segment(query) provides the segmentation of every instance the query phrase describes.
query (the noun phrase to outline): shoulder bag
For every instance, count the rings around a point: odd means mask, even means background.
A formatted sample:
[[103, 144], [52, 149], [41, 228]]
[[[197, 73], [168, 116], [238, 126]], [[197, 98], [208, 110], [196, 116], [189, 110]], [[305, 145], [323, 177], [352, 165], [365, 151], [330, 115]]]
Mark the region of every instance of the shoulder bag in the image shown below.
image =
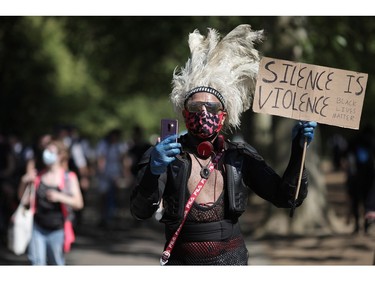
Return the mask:
[[35, 191], [34, 184], [29, 184], [26, 188], [23, 194], [19, 204], [16, 210], [11, 217], [7, 235], [8, 241], [7, 240], [8, 249], [18, 256], [25, 253], [29, 243], [31, 239], [33, 226], [33, 210], [31, 205], [34, 201]]

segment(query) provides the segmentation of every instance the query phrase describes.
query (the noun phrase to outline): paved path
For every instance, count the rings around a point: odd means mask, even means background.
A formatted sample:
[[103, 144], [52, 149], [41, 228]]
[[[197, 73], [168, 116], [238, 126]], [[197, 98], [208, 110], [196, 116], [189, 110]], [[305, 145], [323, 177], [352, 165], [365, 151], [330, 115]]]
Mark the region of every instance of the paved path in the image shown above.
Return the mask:
[[[119, 215], [118, 220], [108, 229], [97, 228], [96, 194], [93, 190], [88, 197], [88, 203], [84, 212], [83, 223], [77, 231], [77, 241], [73, 244], [72, 251], [66, 256], [68, 265], [140, 265], [157, 266], [164, 242], [163, 238], [162, 227], [154, 218], [150, 222], [136, 223], [125, 208]], [[361, 233], [357, 235], [351, 235], [349, 226], [340, 233], [335, 235], [294, 237], [286, 236], [255, 238], [250, 234], [246, 236], [247, 246], [250, 253], [249, 263], [253, 265], [372, 265], [374, 260], [375, 244], [375, 225], [368, 236]], [[337, 193], [331, 201], [337, 212], [342, 212], [346, 207], [345, 196], [336, 196], [345, 192], [344, 187], [336, 183], [342, 183], [342, 174], [330, 174], [331, 180], [336, 185], [327, 185]], [[24, 265], [28, 264], [26, 256], [15, 256], [2, 246], [0, 250], [0, 265]], [[257, 212], [262, 212], [261, 208], [254, 207], [246, 215], [247, 222], [256, 225]], [[340, 202], [336, 200], [342, 198]]]

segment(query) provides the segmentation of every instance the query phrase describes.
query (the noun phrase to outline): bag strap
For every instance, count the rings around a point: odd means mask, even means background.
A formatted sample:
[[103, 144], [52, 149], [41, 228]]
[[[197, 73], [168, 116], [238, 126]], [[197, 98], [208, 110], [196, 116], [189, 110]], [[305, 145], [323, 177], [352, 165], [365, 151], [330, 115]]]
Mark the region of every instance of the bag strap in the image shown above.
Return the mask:
[[[200, 192], [203, 188], [208, 178], [209, 177], [206, 178], [202, 177], [200, 181], [198, 183], [196, 187], [190, 196], [185, 206], [183, 217], [182, 221], [174, 234], [170, 240], [168, 245], [162, 255], [160, 259], [160, 263], [161, 265], [165, 265], [168, 261], [175, 244], [176, 241], [185, 222], [188, 214], [193, 204], [193, 203], [198, 196]], [[218, 163], [222, 155], [222, 153], [221, 152], [216, 155], [215, 159], [211, 162], [208, 168], [210, 173], [214, 170], [214, 166]]]
[[24, 191], [20, 200], [20, 204], [30, 207], [32, 210], [33, 208], [33, 206], [35, 194], [34, 190], [35, 192], [34, 184], [32, 183], [28, 183]]
[[[75, 174], [71, 171], [64, 171], [62, 172], [61, 181], [59, 187], [60, 190], [62, 191], [66, 190], [65, 191], [69, 192], [70, 188], [70, 178]], [[61, 205], [61, 209], [64, 217], [64, 219], [70, 219], [69, 215], [71, 214], [68, 207], [64, 204], [59, 204]]]
[[36, 189], [38, 189], [40, 184], [42, 175], [47, 171], [45, 170], [41, 170], [43, 171], [40, 171], [34, 181], [35, 190]]

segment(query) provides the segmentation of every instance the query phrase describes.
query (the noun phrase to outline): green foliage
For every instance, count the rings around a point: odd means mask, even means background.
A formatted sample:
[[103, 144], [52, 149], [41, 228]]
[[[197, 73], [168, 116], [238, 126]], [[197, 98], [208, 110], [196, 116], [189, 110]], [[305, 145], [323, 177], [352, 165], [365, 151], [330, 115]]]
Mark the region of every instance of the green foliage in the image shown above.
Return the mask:
[[375, 27], [374, 17], [257, 17], [219, 16], [203, 17], [199, 16], [167, 17], [156, 16], [138, 17], [133, 16], [115, 17], [108, 16], [58, 17], [35, 17], [0, 17], [0, 129], [6, 131], [19, 131], [22, 137], [29, 139], [53, 129], [55, 125], [63, 123], [76, 125], [84, 135], [96, 140], [112, 128], [120, 127], [128, 135], [133, 125], [140, 124], [145, 128], [148, 135], [158, 133], [161, 118], [176, 116], [168, 99], [171, 88], [172, 71], [178, 66], [184, 66], [189, 54], [187, 39], [188, 33], [198, 28], [204, 35], [210, 26], [225, 34], [241, 23], [250, 23], [254, 29], [265, 29], [266, 41], [258, 47], [266, 56], [289, 59], [296, 48], [301, 48], [301, 58], [304, 62], [369, 73], [369, 80], [362, 118], [364, 123], [375, 118], [372, 108], [375, 102], [373, 76], [374, 70], [375, 40], [372, 35]]
[[[375, 17], [349, 17], [308, 17], [305, 28], [308, 35], [307, 40], [303, 42], [304, 50], [303, 58], [306, 62], [319, 65], [326, 66], [365, 73], [369, 75], [361, 118], [361, 128], [372, 122], [375, 117], [375, 112], [373, 109], [375, 102], [375, 82], [373, 78], [375, 71], [375, 66], [373, 62], [375, 59], [375, 41], [372, 35], [375, 28]], [[344, 130], [329, 126], [322, 126], [323, 132], [327, 137], [333, 133], [338, 132], [349, 137], [354, 132], [351, 130]]]

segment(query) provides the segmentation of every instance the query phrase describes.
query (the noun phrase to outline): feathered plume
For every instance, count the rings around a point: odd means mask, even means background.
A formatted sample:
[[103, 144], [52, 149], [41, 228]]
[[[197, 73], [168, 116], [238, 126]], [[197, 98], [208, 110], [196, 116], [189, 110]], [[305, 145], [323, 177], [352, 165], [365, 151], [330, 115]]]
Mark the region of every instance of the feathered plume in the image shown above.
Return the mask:
[[250, 25], [244, 24], [238, 26], [228, 34], [220, 41], [220, 34], [214, 29], [208, 27], [208, 33], [206, 38], [197, 30], [190, 34], [188, 40], [191, 56], [186, 63], [185, 67], [181, 68], [178, 73], [177, 67], [173, 74], [171, 100], [176, 111], [179, 112], [183, 109], [185, 100], [189, 91], [195, 87], [204, 86], [210, 87], [216, 89], [224, 97], [227, 113], [227, 117], [223, 128], [240, 127], [240, 117], [243, 112], [250, 108], [254, 92], [259, 65], [260, 57], [258, 52], [254, 47], [254, 43], [263, 41], [263, 31], [252, 31]]

